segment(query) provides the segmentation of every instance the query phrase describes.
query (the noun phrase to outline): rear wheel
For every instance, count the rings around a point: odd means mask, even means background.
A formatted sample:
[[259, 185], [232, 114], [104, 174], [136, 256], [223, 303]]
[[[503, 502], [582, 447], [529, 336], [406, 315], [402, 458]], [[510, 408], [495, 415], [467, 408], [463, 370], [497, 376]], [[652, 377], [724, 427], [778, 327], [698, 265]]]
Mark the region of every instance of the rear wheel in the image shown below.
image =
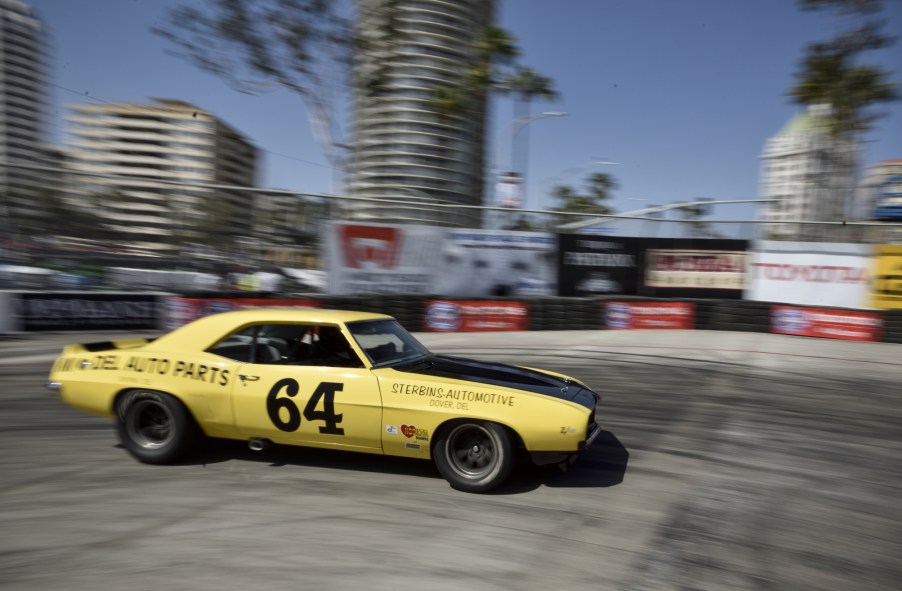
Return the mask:
[[117, 402], [116, 408], [118, 433], [123, 444], [130, 453], [142, 462], [153, 464], [162, 464], [169, 463], [183, 456], [194, 444], [198, 431], [193, 418], [181, 402], [168, 394], [149, 390], [136, 390], [124, 394]]
[[462, 491], [480, 493], [494, 489], [508, 477], [514, 465], [514, 456], [510, 435], [504, 427], [494, 423], [482, 421], [466, 421], [452, 424], [441, 431], [436, 441], [433, 453], [435, 465], [440, 473], [454, 488]]

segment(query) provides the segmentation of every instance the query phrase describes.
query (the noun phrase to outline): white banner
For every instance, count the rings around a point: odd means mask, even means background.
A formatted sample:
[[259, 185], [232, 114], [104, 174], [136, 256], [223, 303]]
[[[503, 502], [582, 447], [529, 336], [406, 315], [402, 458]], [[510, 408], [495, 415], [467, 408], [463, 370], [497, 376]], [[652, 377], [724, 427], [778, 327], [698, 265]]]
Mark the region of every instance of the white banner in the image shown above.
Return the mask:
[[328, 293], [334, 295], [371, 293], [430, 294], [447, 297], [464, 297], [546, 295], [556, 295], [557, 243], [554, 234], [495, 230], [458, 230], [431, 226], [371, 224], [347, 222], [332, 222], [326, 239], [325, 248], [329, 278]]
[[869, 245], [844, 243], [813, 243], [770, 241], [756, 241], [747, 256], [747, 288], [744, 295], [744, 299], [816, 306], [827, 306], [849, 308], [868, 308], [870, 269], [872, 250]]
[[443, 240], [446, 229], [431, 226], [368, 224], [348, 222], [334, 222], [330, 225], [325, 244], [329, 282], [328, 293], [334, 295], [349, 295], [367, 293], [435, 294], [435, 279], [441, 269], [437, 262], [441, 260]]
[[493, 230], [448, 230], [445, 239], [436, 292], [443, 296], [466, 297], [548, 295], [556, 295], [557, 257], [557, 242], [554, 234]]

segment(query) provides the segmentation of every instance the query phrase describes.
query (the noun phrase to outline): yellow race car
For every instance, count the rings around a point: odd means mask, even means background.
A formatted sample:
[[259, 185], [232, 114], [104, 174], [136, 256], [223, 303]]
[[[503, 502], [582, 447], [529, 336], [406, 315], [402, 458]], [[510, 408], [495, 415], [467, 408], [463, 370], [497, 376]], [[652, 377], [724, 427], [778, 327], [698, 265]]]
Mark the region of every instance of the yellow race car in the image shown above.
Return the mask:
[[139, 339], [65, 346], [49, 377], [49, 386], [59, 391], [63, 400], [77, 409], [114, 419], [124, 447], [140, 461], [155, 464], [169, 463], [189, 452], [199, 435], [248, 441], [251, 448], [259, 450], [276, 443], [430, 459], [454, 489], [485, 493], [505, 480], [523, 451], [537, 464], [569, 463], [601, 432], [594, 418], [600, 397], [588, 387], [567, 376], [539, 370], [432, 354], [389, 315], [332, 310], [271, 308], [230, 312], [204, 317], [153, 340]]

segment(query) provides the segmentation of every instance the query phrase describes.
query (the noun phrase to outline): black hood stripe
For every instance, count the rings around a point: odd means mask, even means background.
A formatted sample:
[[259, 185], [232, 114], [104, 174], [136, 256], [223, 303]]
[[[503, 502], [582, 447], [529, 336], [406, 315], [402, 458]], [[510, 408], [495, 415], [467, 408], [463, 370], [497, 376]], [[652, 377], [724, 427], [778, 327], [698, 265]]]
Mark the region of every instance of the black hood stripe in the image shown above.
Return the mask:
[[573, 382], [532, 370], [505, 364], [439, 355], [435, 355], [411, 364], [394, 367], [397, 371], [487, 384], [522, 390], [570, 401], [574, 401], [578, 393], [585, 389]]

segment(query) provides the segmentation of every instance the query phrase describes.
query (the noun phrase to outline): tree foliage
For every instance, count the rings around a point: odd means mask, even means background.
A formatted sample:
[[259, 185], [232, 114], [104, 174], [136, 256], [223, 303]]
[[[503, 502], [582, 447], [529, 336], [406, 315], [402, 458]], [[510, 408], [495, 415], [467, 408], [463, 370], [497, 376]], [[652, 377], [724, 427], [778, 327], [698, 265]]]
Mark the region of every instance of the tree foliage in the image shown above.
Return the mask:
[[346, 60], [352, 43], [351, 24], [347, 17], [337, 14], [336, 10], [342, 3], [323, 0], [206, 0], [170, 8], [164, 25], [155, 26], [152, 30], [170, 41], [178, 49], [177, 53], [201, 69], [219, 76], [240, 90], [251, 93], [268, 91], [274, 83], [304, 96], [314, 96], [323, 82], [323, 67], [328, 68], [335, 59]]
[[519, 100], [527, 104], [534, 97], [557, 98], [558, 94], [553, 88], [553, 81], [529, 68], [517, 63], [521, 54], [514, 37], [504, 29], [495, 25], [489, 25], [479, 32], [473, 44], [475, 60], [464, 69], [461, 85], [440, 85], [435, 92], [434, 106], [443, 114], [461, 114], [465, 113], [473, 97], [484, 97], [487, 93], [512, 94]]
[[859, 59], [864, 52], [880, 49], [891, 45], [894, 40], [880, 32], [883, 23], [873, 18], [882, 8], [881, 0], [798, 0], [803, 10], [831, 10], [854, 21], [854, 26], [839, 33], [832, 40], [810, 44], [801, 61], [795, 84], [787, 93], [796, 103], [803, 105], [830, 105], [829, 123], [831, 135], [836, 138], [853, 141], [872, 128], [874, 121], [881, 116], [868, 110], [871, 106], [898, 100], [899, 94], [887, 71], [875, 66], [858, 64]]
[[303, 99], [315, 138], [335, 168], [340, 170], [343, 156], [340, 116], [334, 112], [340, 93], [347, 85], [347, 72], [355, 42], [348, 0], [183, 0], [183, 4], [168, 10], [164, 23], [153, 27], [152, 31], [171, 42], [175, 53], [200, 69], [218, 76], [241, 92], [257, 94], [284, 87]]
[[549, 77], [540, 74], [531, 68], [518, 65], [515, 70], [506, 74], [497, 86], [500, 92], [513, 94], [516, 100], [528, 103], [535, 98], [543, 98], [547, 100], [555, 100], [560, 96], [554, 88], [553, 80]]
[[[589, 175], [585, 182], [585, 187], [583, 192], [568, 185], [558, 185], [552, 188], [551, 194], [557, 204], [551, 211], [570, 214], [601, 215], [609, 215], [615, 212], [608, 204], [614, 192], [619, 186], [617, 181], [609, 174], [600, 172]], [[558, 224], [574, 221], [573, 216], [559, 216]]]

